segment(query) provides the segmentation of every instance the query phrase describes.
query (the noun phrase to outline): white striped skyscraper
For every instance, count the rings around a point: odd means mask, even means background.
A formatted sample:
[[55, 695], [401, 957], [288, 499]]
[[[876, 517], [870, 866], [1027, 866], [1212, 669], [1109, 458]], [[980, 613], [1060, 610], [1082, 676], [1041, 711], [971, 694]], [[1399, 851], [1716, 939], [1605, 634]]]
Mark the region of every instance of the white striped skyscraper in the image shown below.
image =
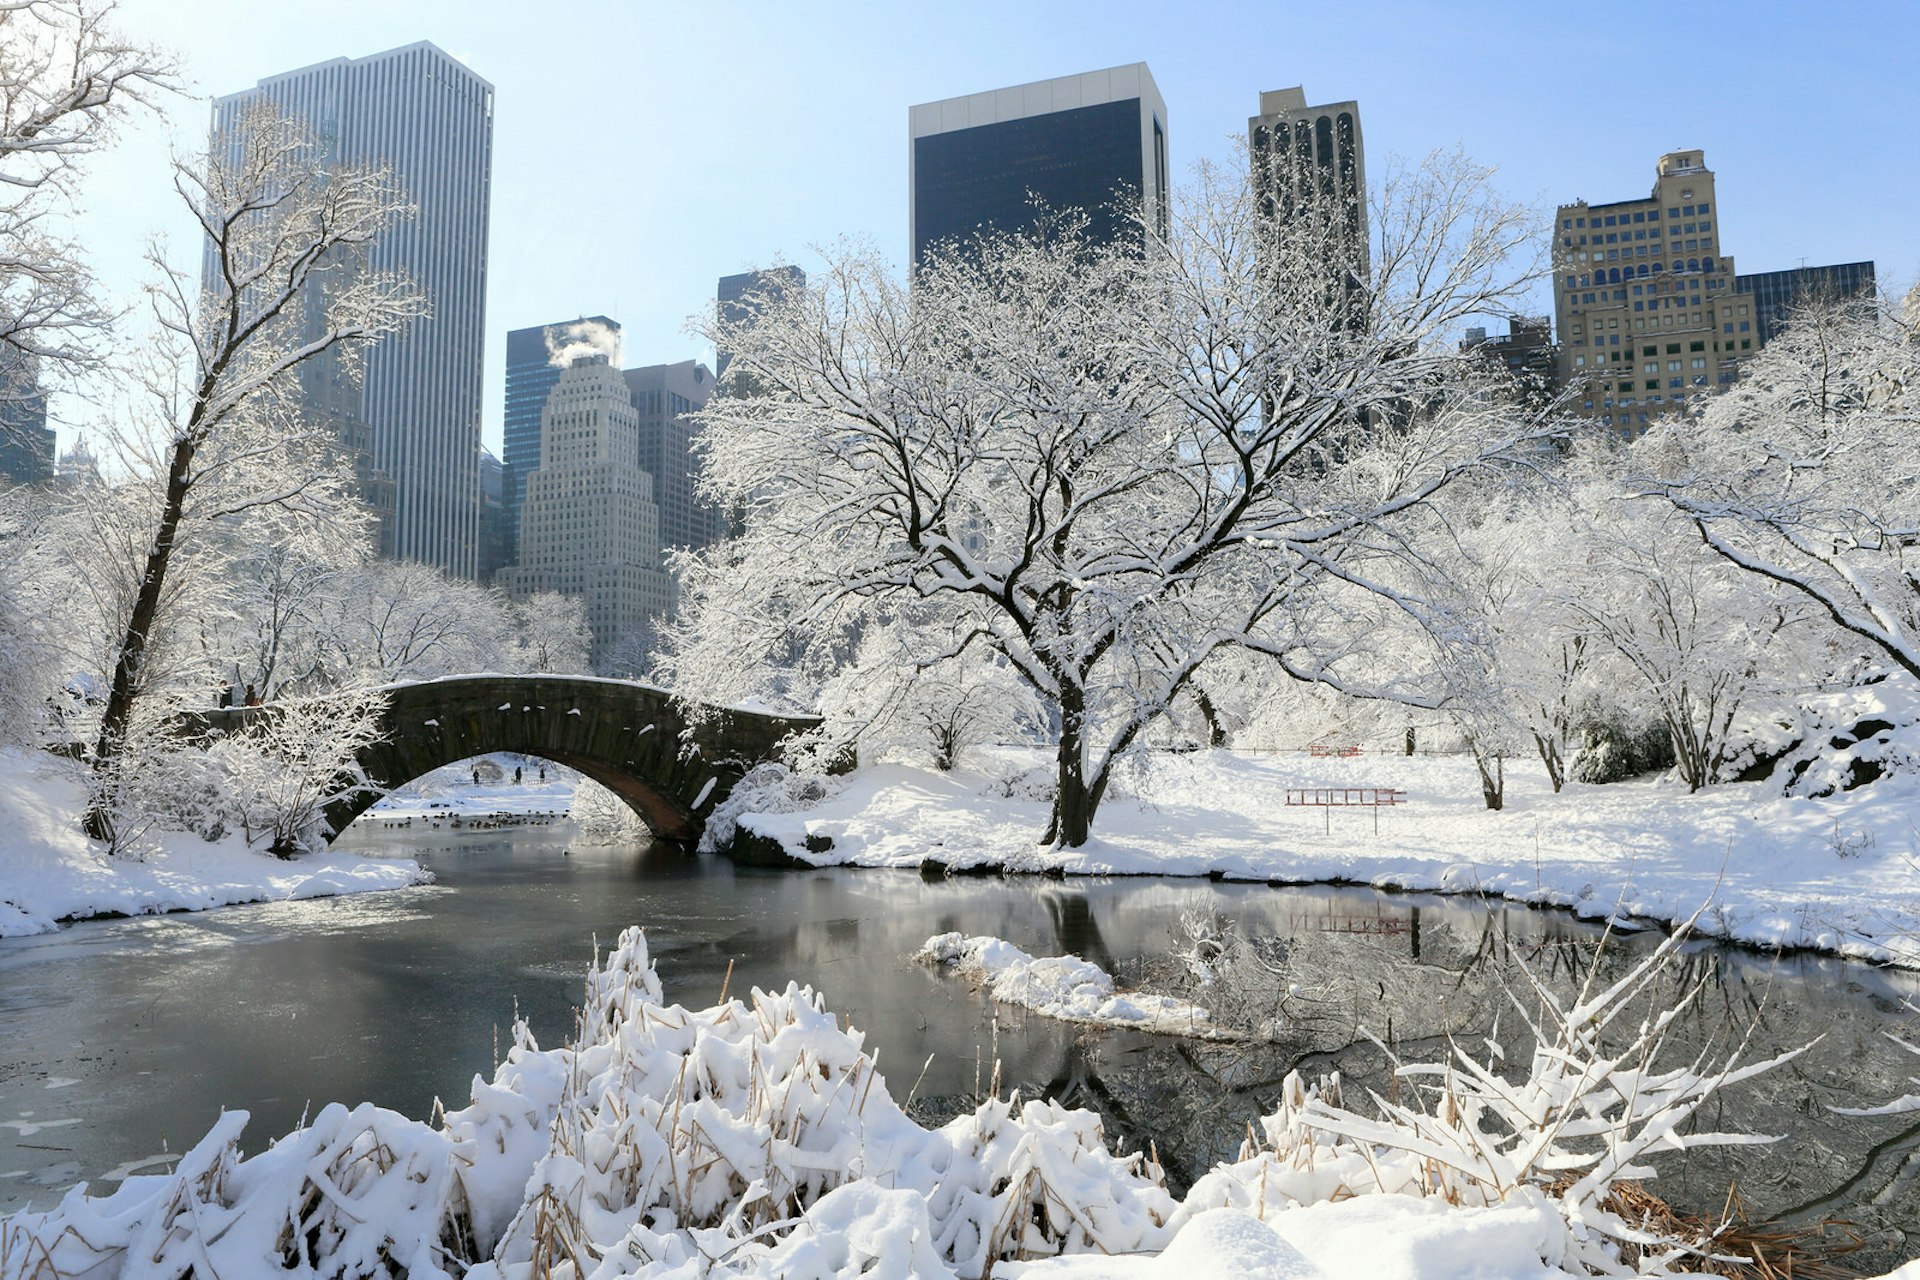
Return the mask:
[[215, 100], [215, 135], [229, 131], [247, 105], [266, 98], [316, 132], [330, 159], [343, 163], [389, 163], [417, 206], [417, 216], [389, 230], [374, 250], [373, 267], [405, 271], [428, 298], [430, 314], [370, 350], [358, 392], [342, 384], [328, 362], [317, 362], [302, 375], [311, 412], [333, 420], [343, 439], [364, 451], [358, 465], [363, 493], [382, 517], [381, 550], [392, 557], [419, 560], [471, 578], [477, 569], [485, 296], [491, 174], [493, 88], [489, 83], [428, 41], [356, 59], [339, 58], [261, 80], [256, 87]]

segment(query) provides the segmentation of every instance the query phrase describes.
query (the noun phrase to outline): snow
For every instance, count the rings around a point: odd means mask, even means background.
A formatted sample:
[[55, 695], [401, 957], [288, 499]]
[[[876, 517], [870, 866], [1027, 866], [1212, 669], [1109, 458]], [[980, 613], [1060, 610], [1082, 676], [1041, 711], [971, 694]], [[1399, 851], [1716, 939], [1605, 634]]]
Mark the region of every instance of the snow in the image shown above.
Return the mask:
[[45, 753], [0, 748], [0, 937], [50, 932], [62, 921], [106, 914], [132, 915], [197, 910], [242, 903], [310, 898], [400, 888], [427, 882], [431, 876], [410, 859], [365, 859], [338, 852], [304, 855], [287, 862], [247, 848], [238, 833], [210, 843], [185, 832], [155, 832], [140, 857], [110, 857], [79, 828], [85, 793], [80, 765]]
[[1239, 1038], [1211, 1024], [1207, 1009], [1166, 996], [1137, 992], [1115, 993], [1114, 979], [1099, 966], [1074, 956], [1036, 958], [1003, 939], [952, 932], [929, 938], [914, 958], [927, 964], [952, 966], [961, 976], [984, 982], [995, 1000], [1023, 1006], [1057, 1019], [1209, 1039]]
[[[1299, 754], [1213, 751], [1156, 754], [1102, 804], [1088, 845], [1066, 850], [1035, 843], [1046, 825], [1047, 802], [1005, 778], [1046, 762], [1037, 754], [1000, 749], [980, 771], [940, 773], [899, 763], [863, 766], [834, 794], [794, 813], [743, 813], [738, 823], [811, 864], [914, 867], [931, 860], [955, 869], [995, 866], [1022, 873], [1202, 875], [1291, 882], [1358, 882], [1389, 889], [1480, 893], [1571, 910], [1581, 917], [1681, 921], [1708, 903], [1697, 932], [1755, 946], [1806, 947], [1868, 960], [1920, 967], [1920, 838], [1910, 816], [1920, 810], [1920, 777], [1897, 775], [1830, 799], [1786, 798], [1765, 784], [1723, 784], [1690, 794], [1674, 782], [1652, 777], [1601, 786], [1571, 783], [1556, 796], [1537, 760], [1509, 760], [1506, 808], [1485, 810], [1471, 758], [1368, 754], [1339, 761]], [[1390, 786], [1408, 792], [1403, 806], [1376, 810], [1286, 807], [1288, 788]]]
[[[571, 770], [547, 763], [545, 780], [539, 777], [543, 762], [505, 754], [486, 758], [502, 771], [498, 781], [471, 782], [474, 760], [449, 764], [411, 781], [376, 802], [356, 822], [376, 827], [384, 824], [505, 815], [521, 819], [537, 817], [561, 818], [569, 812], [578, 778]], [[522, 781], [513, 782], [514, 768], [522, 768]]]
[[1339, 1113], [1290, 1080], [1279, 1111], [1261, 1121], [1270, 1145], [1249, 1145], [1175, 1201], [1149, 1161], [1108, 1151], [1098, 1116], [1048, 1103], [992, 1098], [937, 1130], [922, 1129], [900, 1107], [855, 1030], [841, 1025], [812, 990], [794, 985], [697, 1010], [665, 1004], [643, 933], [631, 928], [589, 977], [576, 1041], [543, 1052], [522, 1023], [491, 1081], [475, 1077], [469, 1104], [432, 1125], [369, 1105], [324, 1107], [307, 1126], [247, 1157], [239, 1146], [248, 1116], [227, 1111], [169, 1173], [132, 1176], [99, 1198], [76, 1186], [54, 1208], [0, 1219], [0, 1276], [20, 1280], [7, 1258], [31, 1258], [59, 1275], [300, 1274], [337, 1277], [375, 1273], [390, 1259], [418, 1280], [531, 1280], [532, 1276], [944, 1280], [991, 1273], [1014, 1280], [1187, 1280], [1200, 1277], [1553, 1280], [1577, 1273], [1582, 1227], [1536, 1185], [1505, 1189], [1493, 1203], [1461, 1205], [1419, 1191], [1433, 1164], [1419, 1152], [1330, 1137], [1312, 1126]]

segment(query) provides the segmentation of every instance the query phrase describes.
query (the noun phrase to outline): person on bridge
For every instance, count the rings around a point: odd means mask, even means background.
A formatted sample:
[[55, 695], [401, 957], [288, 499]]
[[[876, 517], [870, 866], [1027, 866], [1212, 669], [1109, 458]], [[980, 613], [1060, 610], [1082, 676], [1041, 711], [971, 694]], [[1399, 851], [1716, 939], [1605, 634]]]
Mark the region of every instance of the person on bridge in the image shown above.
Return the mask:
[[245, 688], [244, 705], [248, 707], [254, 707], [262, 705], [262, 701], [253, 684], [249, 683]]
[[221, 709], [231, 709], [234, 704], [234, 691], [230, 682], [221, 680], [217, 706]]

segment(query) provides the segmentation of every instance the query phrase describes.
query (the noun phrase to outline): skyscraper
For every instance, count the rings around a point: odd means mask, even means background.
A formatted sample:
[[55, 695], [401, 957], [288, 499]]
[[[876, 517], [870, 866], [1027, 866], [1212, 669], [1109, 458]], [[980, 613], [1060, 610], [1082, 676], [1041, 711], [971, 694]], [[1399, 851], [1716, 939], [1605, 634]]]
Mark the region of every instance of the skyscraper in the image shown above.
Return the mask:
[[580, 353], [590, 347], [608, 356], [608, 363], [617, 367], [620, 357], [620, 324], [602, 315], [513, 330], [507, 334], [503, 431], [503, 512], [505, 564], [517, 562], [519, 514], [524, 501], [526, 477], [540, 465], [542, 413], [547, 400], [569, 358], [564, 352]]
[[592, 659], [598, 667], [625, 641], [640, 634], [672, 608], [671, 580], [661, 567], [660, 520], [651, 478], [638, 464], [640, 421], [623, 376], [600, 354], [578, 356], [557, 378], [543, 408], [540, 464], [528, 476], [522, 513], [520, 563], [500, 571], [497, 580], [509, 594], [519, 598], [538, 591], [557, 591], [584, 599], [592, 632]]
[[[717, 289], [718, 314], [722, 324], [737, 324], [752, 315], [756, 298], [778, 299], [789, 291], [804, 290], [808, 281], [802, 268], [789, 265], [719, 277]], [[715, 373], [717, 380], [725, 377], [732, 356], [725, 348], [717, 348]]]
[[1259, 114], [1249, 119], [1248, 134], [1254, 188], [1262, 216], [1276, 223], [1297, 227], [1306, 219], [1310, 248], [1320, 260], [1316, 265], [1348, 297], [1361, 297], [1369, 278], [1370, 256], [1364, 149], [1358, 104], [1353, 100], [1309, 107], [1302, 86], [1260, 93]]
[[1713, 174], [1699, 149], [1662, 155], [1651, 195], [1597, 206], [1578, 201], [1558, 208], [1554, 236], [1554, 285], [1562, 386], [1585, 384], [1570, 406], [1577, 414], [1630, 435], [1643, 431], [1650, 419], [1678, 409], [1693, 397], [1734, 382], [1739, 362], [1759, 346], [1752, 300], [1736, 292], [1734, 262], [1717, 236], [1718, 213]]
[[1081, 210], [1089, 218], [1089, 235], [1096, 243], [1111, 243], [1128, 234], [1127, 221], [1117, 203], [1138, 197], [1165, 228], [1168, 183], [1167, 110], [1145, 62], [915, 105], [910, 108], [910, 240], [915, 264], [942, 240], [964, 241], [984, 230], [1017, 231], [1034, 225], [1036, 198], [1051, 210]]
[[687, 361], [629, 369], [623, 375], [639, 418], [637, 464], [653, 478], [653, 498], [659, 510], [659, 547], [699, 549], [725, 536], [725, 525], [720, 511], [696, 501], [695, 487], [700, 465], [692, 447], [694, 428], [689, 416], [704, 406], [714, 390], [715, 378], [702, 363]]
[[416, 217], [390, 228], [370, 254], [373, 269], [405, 271], [427, 297], [431, 314], [369, 350], [357, 389], [341, 376], [337, 358], [329, 354], [303, 368], [302, 383], [311, 411], [326, 419], [361, 456], [357, 468], [363, 492], [382, 517], [381, 550], [396, 557], [420, 560], [470, 578], [476, 573], [480, 506], [479, 475], [485, 285], [490, 200], [493, 86], [433, 44], [422, 42], [356, 59], [339, 58], [262, 80], [255, 87], [214, 101], [215, 136], [231, 137], [246, 108], [264, 99], [311, 128], [332, 163], [389, 163], [417, 207]]

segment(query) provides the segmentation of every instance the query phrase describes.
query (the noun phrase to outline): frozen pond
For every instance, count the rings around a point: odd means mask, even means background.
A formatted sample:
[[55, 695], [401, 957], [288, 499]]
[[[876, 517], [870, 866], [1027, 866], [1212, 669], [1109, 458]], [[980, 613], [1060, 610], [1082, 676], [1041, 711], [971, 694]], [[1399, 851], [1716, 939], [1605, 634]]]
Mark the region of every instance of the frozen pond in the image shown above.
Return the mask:
[[[327, 1102], [371, 1100], [416, 1117], [465, 1100], [472, 1075], [488, 1071], [518, 1007], [545, 1046], [562, 1038], [593, 942], [644, 924], [669, 1000], [705, 1006], [722, 991], [806, 981], [867, 1035], [893, 1091], [928, 1122], [946, 1119], [989, 1083], [997, 1055], [1003, 1082], [1099, 1109], [1129, 1145], [1153, 1143], [1178, 1183], [1234, 1150], [1289, 1068], [1342, 1071], [1350, 1084], [1380, 1081], [1381, 1056], [1361, 1027], [1420, 1057], [1442, 1053], [1447, 1033], [1476, 1043], [1488, 1034], [1517, 962], [1569, 984], [1593, 966], [1599, 931], [1560, 916], [1468, 900], [1180, 880], [925, 879], [907, 871], [754, 872], [661, 849], [572, 849], [562, 827], [461, 834], [354, 832], [362, 847], [415, 854], [439, 874], [436, 886], [384, 894], [79, 925], [49, 936], [0, 942], [0, 1210], [48, 1204], [64, 1186], [159, 1169], [206, 1130], [223, 1106], [251, 1111], [247, 1145], [255, 1150]], [[1710, 1124], [1790, 1135], [1788, 1144], [1664, 1165], [1656, 1188], [1695, 1209], [1719, 1209], [1731, 1175], [1756, 1213], [1851, 1217], [1874, 1240], [1873, 1257], [1909, 1256], [1920, 1233], [1920, 1116], [1839, 1121], [1826, 1104], [1875, 1105], [1909, 1091], [1920, 1060], [1897, 1051], [1882, 1032], [1914, 1025], [1901, 1003], [1920, 998], [1920, 975], [1799, 956], [1776, 958], [1701, 945], [1675, 983], [1701, 982], [1675, 1053], [1753, 1033], [1750, 1057], [1825, 1035], [1817, 1049], [1773, 1075], [1729, 1093]], [[1209, 1046], [1131, 1033], [1096, 1034], [993, 1002], [907, 958], [930, 935], [950, 930], [997, 934], [1036, 954], [1081, 953], [1130, 980], [1196, 999], [1249, 1026], [1279, 1018], [1277, 1040], [1257, 1048]], [[1169, 956], [1205, 917], [1230, 926], [1254, 962], [1205, 991]], [[1597, 962], [1610, 971], [1642, 944], [1627, 940]], [[1498, 1033], [1514, 1052], [1510, 1011]]]

